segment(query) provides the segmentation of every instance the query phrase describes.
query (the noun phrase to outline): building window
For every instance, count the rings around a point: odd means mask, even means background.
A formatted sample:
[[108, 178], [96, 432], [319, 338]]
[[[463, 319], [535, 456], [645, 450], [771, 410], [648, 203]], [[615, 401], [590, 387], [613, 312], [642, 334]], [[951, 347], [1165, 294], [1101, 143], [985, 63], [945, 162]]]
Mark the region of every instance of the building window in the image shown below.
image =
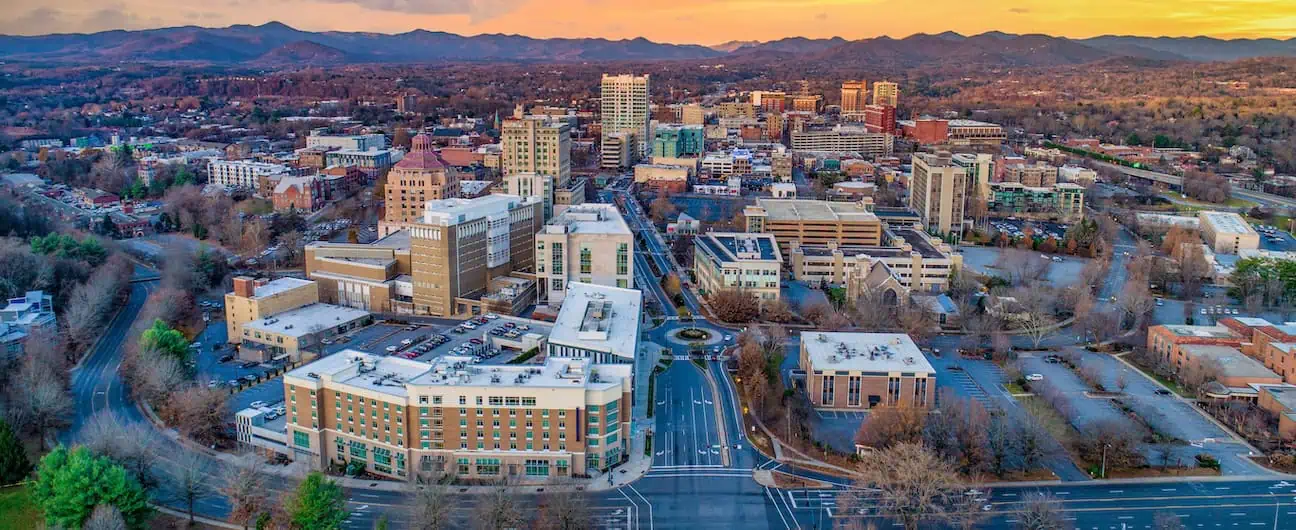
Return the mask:
[[527, 476], [549, 476], [549, 463], [545, 460], [531, 460], [529, 459], [525, 461], [525, 471]]
[[914, 403], [918, 406], [925, 406], [927, 398], [927, 390], [928, 378], [922, 378], [920, 379], [915, 379], [914, 390]]
[[895, 405], [899, 402], [901, 381], [899, 377], [888, 377], [888, 404]]
[[828, 375], [822, 377], [821, 405], [832, 405], [834, 402], [834, 384], [835, 380], [834, 376]]
[[294, 445], [305, 448], [310, 448], [310, 439], [307, 433], [298, 431], [294, 431]]
[[477, 459], [476, 462], [477, 474], [488, 476], [498, 475], [500, 471], [500, 459], [492, 458], [485, 458], [483, 459]]
[[617, 275], [623, 275], [628, 274], [628, 268], [629, 256], [628, 245], [624, 243], [619, 243], [617, 249]]
[[590, 249], [586, 248], [580, 248], [580, 274], [591, 274], [592, 270], [592, 255]]
[[861, 405], [861, 389], [862, 377], [858, 376], [850, 376], [848, 379], [848, 406], [857, 407]]

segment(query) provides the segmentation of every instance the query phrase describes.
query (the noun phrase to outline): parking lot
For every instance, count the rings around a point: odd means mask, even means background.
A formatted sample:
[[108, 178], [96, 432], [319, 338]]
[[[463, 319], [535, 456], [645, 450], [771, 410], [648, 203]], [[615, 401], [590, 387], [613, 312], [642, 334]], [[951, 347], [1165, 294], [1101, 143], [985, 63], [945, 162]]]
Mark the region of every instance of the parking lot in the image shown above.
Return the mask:
[[1043, 221], [1032, 221], [1010, 218], [1003, 219], [990, 219], [989, 222], [994, 232], [1005, 232], [1014, 237], [1024, 236], [1026, 227], [1030, 227], [1034, 235], [1038, 237], [1052, 237], [1061, 241], [1070, 225]]
[[1296, 250], [1296, 239], [1290, 234], [1285, 231], [1285, 227], [1278, 227], [1270, 225], [1252, 225], [1260, 233], [1260, 248], [1264, 250], [1281, 251], [1285, 251]]
[[[1221, 462], [1221, 472], [1226, 475], [1257, 473], [1261, 469], [1246, 458], [1248, 447], [1203, 415], [1190, 404], [1112, 356], [1075, 349], [1082, 362], [1098, 366], [1102, 385], [1110, 391], [1120, 391], [1119, 379], [1124, 378], [1125, 387], [1118, 399], [1156, 432], [1176, 440], [1162, 445], [1142, 444], [1144, 456], [1150, 464], [1161, 465], [1162, 451], [1169, 449], [1170, 463], [1181, 462], [1191, 465], [1196, 454], [1209, 453]], [[1110, 399], [1084, 398], [1081, 392], [1088, 387], [1064, 364], [1046, 363], [1041, 357], [1023, 358], [1023, 372], [1040, 373], [1051, 384], [1057, 385], [1065, 391], [1078, 414], [1072, 424], [1103, 418], [1112, 418], [1133, 423]]]
[[[1047, 386], [1059, 391], [1064, 395], [1071, 410], [1071, 414], [1068, 421], [1083, 434], [1086, 428], [1096, 422], [1110, 421], [1126, 424], [1131, 428], [1141, 431], [1141, 427], [1135, 424], [1121, 413], [1113, 404], [1110, 399], [1098, 397], [1090, 397], [1085, 394], [1092, 390], [1075, 372], [1060, 362], [1046, 362], [1046, 358], [1024, 354], [1021, 358], [1021, 369], [1024, 375], [1038, 374], [1043, 376], [1043, 380], [1032, 384], [1032, 390], [1037, 394]], [[1109, 381], [1105, 381], [1103, 386], [1112, 385], [1109, 389], [1114, 391], [1116, 375]], [[1081, 363], [1096, 362], [1088, 357]], [[1125, 379], [1131, 379], [1132, 374]]]
[[[996, 247], [970, 246], [962, 246], [958, 248], [963, 255], [965, 266], [978, 273], [992, 275], [1006, 275], [997, 269], [995, 265], [1004, 249]], [[1064, 286], [1079, 281], [1081, 271], [1088, 259], [1071, 256], [1049, 255], [1051, 264], [1045, 277], [1051, 283], [1057, 286]], [[1030, 253], [1038, 259], [1043, 260], [1038, 253]]]

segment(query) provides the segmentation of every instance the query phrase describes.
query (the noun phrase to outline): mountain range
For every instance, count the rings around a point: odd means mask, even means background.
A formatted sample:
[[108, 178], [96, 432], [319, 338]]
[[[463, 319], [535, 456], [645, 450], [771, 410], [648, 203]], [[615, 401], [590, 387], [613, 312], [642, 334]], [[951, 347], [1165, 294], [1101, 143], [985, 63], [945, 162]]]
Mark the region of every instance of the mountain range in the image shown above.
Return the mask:
[[1085, 63], [1120, 57], [1175, 61], [1215, 61], [1267, 56], [1296, 56], [1296, 40], [1113, 36], [1074, 39], [1035, 34], [1021, 35], [991, 32], [968, 37], [954, 32], [914, 35], [900, 39], [885, 36], [858, 40], [793, 37], [771, 41], [734, 41], [712, 46], [658, 43], [646, 39], [558, 38], [542, 39], [516, 35], [490, 34], [471, 36], [421, 30], [395, 34], [332, 31], [314, 32], [299, 30], [275, 21], [261, 25], [237, 25], [221, 28], [189, 26], [130, 31], [118, 30], [87, 34], [57, 34], [34, 36], [0, 36], [0, 57], [6, 60], [81, 63], [112, 61], [179, 62], [264, 66], [366, 63], [419, 63], [453, 61], [528, 61], [539, 62], [681, 60], [724, 58], [728, 60], [791, 60], [829, 63], [844, 67], [942, 65], [1048, 66]]

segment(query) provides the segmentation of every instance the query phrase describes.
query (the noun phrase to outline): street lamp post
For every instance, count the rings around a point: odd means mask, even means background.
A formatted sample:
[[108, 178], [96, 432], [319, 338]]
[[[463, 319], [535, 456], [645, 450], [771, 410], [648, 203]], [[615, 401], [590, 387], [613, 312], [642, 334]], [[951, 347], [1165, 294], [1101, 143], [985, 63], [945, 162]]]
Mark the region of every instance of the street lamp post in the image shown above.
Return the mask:
[[1106, 468], [1106, 461], [1107, 449], [1111, 447], [1111, 444], [1104, 443], [1103, 446], [1102, 458], [1101, 471], [1101, 478], [1106, 479], [1106, 474], [1105, 470]]

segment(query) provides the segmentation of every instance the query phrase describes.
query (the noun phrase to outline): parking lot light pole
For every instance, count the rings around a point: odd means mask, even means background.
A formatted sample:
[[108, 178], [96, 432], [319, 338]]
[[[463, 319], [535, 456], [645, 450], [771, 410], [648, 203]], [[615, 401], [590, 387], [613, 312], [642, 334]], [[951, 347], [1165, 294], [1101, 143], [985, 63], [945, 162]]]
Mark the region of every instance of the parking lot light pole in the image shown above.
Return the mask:
[[1106, 461], [1107, 449], [1112, 445], [1105, 443], [1103, 445], [1102, 459], [1101, 470], [1101, 477], [1099, 478], [1106, 479], [1106, 474], [1105, 470], [1106, 466]]

